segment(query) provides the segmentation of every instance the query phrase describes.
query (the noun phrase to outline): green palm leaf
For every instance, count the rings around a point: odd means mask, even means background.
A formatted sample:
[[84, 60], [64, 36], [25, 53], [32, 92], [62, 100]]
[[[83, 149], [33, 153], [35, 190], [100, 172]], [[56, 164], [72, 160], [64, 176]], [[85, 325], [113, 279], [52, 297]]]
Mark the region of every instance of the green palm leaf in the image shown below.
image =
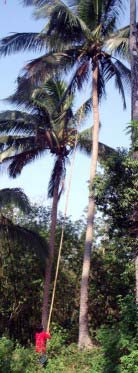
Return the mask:
[[7, 164], [7, 160], [9, 162], [10, 160], [10, 165], [8, 166], [9, 176], [13, 178], [16, 178], [21, 172], [23, 168], [24, 167], [32, 162], [36, 159], [40, 158], [40, 156], [44, 155], [45, 152], [46, 154], [46, 149], [45, 149], [37, 147], [36, 148], [28, 150], [29, 151], [23, 151], [19, 154], [15, 154], [14, 156], [10, 157], [4, 159], [3, 163]]
[[61, 190], [59, 192], [59, 199], [62, 192], [64, 179], [65, 179], [66, 172], [65, 163], [65, 159], [60, 159], [60, 157], [57, 159], [56, 159], [52, 172], [49, 183], [48, 188], [48, 196], [49, 198], [53, 198], [54, 189], [57, 183], [57, 179], [59, 176], [60, 174], [60, 180]]
[[74, 65], [76, 61], [76, 58], [78, 58], [80, 54], [80, 47], [77, 47], [66, 50], [59, 52], [51, 52], [33, 60], [25, 66], [24, 71], [25, 75], [25, 79], [31, 77], [32, 81], [39, 85], [40, 84], [45, 81], [49, 79], [58, 73], [65, 72], [65, 73], [70, 70]]
[[110, 53], [114, 53], [114, 55], [116, 55], [126, 59], [129, 59], [129, 33], [130, 29], [129, 26], [126, 26], [126, 27], [119, 30], [110, 35], [105, 44], [105, 47], [108, 49]]
[[1, 208], [8, 204], [13, 204], [22, 210], [23, 212], [28, 213], [30, 210], [31, 209], [29, 201], [27, 197], [24, 193], [20, 188], [8, 189], [10, 188], [0, 189], [0, 208]]
[[36, 51], [36, 50], [40, 51], [44, 48], [46, 48], [46, 36], [43, 35], [43, 33], [13, 33], [13, 34], [2, 39], [1, 38], [0, 45], [0, 55], [5, 55], [3, 56], [9, 55], [13, 53], [19, 52], [23, 50], [29, 50]]
[[[86, 155], [91, 155], [92, 149], [92, 127], [91, 127], [79, 133], [78, 142], [77, 146], [79, 150], [83, 151]], [[98, 156], [100, 161], [108, 159], [109, 156], [117, 152], [116, 151], [116, 150], [111, 147], [104, 144], [100, 142], [99, 143], [98, 152]]]
[[13, 135], [14, 133], [18, 134], [21, 133], [23, 134], [24, 132], [27, 136], [29, 133], [29, 135], [33, 134], [36, 130], [37, 126], [37, 122], [35, 120], [36, 118], [32, 115], [25, 112], [8, 110], [1, 113], [0, 114], [0, 133], [4, 133]]

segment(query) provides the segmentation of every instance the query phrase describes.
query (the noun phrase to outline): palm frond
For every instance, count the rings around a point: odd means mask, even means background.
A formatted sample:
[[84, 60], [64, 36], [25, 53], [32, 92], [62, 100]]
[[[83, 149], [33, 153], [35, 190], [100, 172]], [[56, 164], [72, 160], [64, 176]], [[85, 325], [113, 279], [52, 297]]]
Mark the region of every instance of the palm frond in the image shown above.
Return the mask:
[[4, 150], [0, 152], [0, 167], [2, 163], [2, 162], [6, 160], [4, 159], [8, 160], [12, 157], [14, 156], [15, 152], [15, 151], [14, 147], [10, 146], [8, 148], [7, 146], [5, 150], [4, 148]]
[[78, 138], [77, 148], [81, 151], [83, 151], [86, 155], [90, 155], [92, 150], [92, 127], [91, 127], [89, 128], [88, 128], [80, 132]]
[[13, 34], [4, 38], [0, 40], [0, 55], [4, 56], [12, 54], [18, 52], [26, 50], [33, 51], [40, 51], [44, 48], [46, 48], [46, 35], [45, 35], [42, 33], [13, 33]]
[[78, 2], [78, 11], [79, 17], [83, 20], [90, 30], [94, 30], [97, 26], [99, 22], [99, 18], [101, 11], [101, 5], [99, 0], [98, 9], [95, 1], [88, 0], [84, 2], [85, 1], [81, 0]]
[[15, 93], [5, 99], [5, 101], [11, 104], [15, 104], [19, 107], [24, 107], [29, 110], [32, 109], [32, 104], [33, 104], [32, 100], [32, 96], [33, 92], [36, 87], [36, 86], [33, 81], [25, 76], [20, 76], [22, 77], [18, 77], [17, 82], [17, 87]]
[[106, 0], [104, 3], [103, 8], [103, 12], [101, 16], [101, 21], [103, 25], [104, 29], [104, 33], [108, 33], [108, 29], [111, 23], [113, 22], [113, 28], [114, 30], [120, 17], [124, 11], [126, 3], [125, 0]]
[[79, 107], [75, 113], [72, 118], [73, 124], [77, 124], [76, 125], [80, 123], [80, 125], [81, 125], [89, 113], [91, 112], [92, 108], [92, 99], [91, 97], [86, 101]]
[[46, 149], [42, 149], [37, 147], [36, 148], [26, 151], [21, 152], [21, 154], [15, 154], [15, 150], [14, 148], [12, 149], [13, 153], [10, 157], [10, 155], [6, 157], [6, 154], [0, 154], [0, 161], [3, 155], [3, 157], [1, 166], [2, 168], [5, 164], [7, 169], [7, 161], [8, 163], [8, 170], [7, 170], [10, 177], [15, 178], [20, 174], [23, 168], [23, 167], [37, 159], [43, 154], [46, 152]]
[[124, 109], [126, 109], [126, 105], [125, 92], [124, 85], [123, 87], [122, 75], [119, 69], [118, 70], [118, 65], [116, 62], [114, 65], [114, 69], [115, 73], [114, 75], [115, 81], [115, 85], [119, 92], [122, 98], [123, 106]]
[[[78, 138], [78, 142], [77, 146], [79, 150], [83, 151], [86, 155], [91, 155], [92, 149], [92, 132], [93, 128], [91, 127], [85, 130], [80, 132]], [[100, 142], [99, 141], [98, 150], [98, 154], [99, 160], [106, 160], [111, 154], [116, 153], [116, 150], [111, 147], [108, 146]]]
[[130, 92], [131, 86], [131, 70], [125, 65], [120, 61], [118, 60], [115, 61], [115, 66], [118, 70], [120, 73], [123, 84], [124, 82], [125, 88], [127, 88]]
[[88, 80], [90, 72], [89, 67], [90, 67], [89, 60], [87, 62], [87, 60], [78, 64], [76, 70], [71, 79], [69, 84], [62, 97], [58, 104], [57, 108], [55, 109], [58, 109], [62, 103], [63, 103], [67, 96], [67, 95], [71, 95], [74, 94], [76, 89], [81, 90], [83, 86], [83, 83]]
[[51, 115], [57, 106], [65, 91], [67, 87], [67, 85], [64, 81], [60, 80], [57, 78], [53, 79], [50, 79], [45, 83], [46, 99], [48, 103], [49, 107], [50, 105], [50, 109]]
[[[48, 36], [54, 35], [55, 39], [55, 44], [51, 46], [56, 48], [56, 39], [57, 37], [57, 43], [59, 39], [59, 41], [66, 45], [66, 43], [75, 44], [76, 44], [76, 42], [84, 41], [90, 33], [90, 31], [87, 27], [87, 26], [83, 20], [78, 17], [67, 5], [63, 3], [63, 5], [59, 4], [53, 7], [50, 16], [47, 33]], [[53, 41], [54, 39], [52, 39], [52, 43]]]
[[[58, 188], [59, 193], [59, 197], [60, 199], [61, 191], [63, 186], [63, 182], [65, 178], [66, 171], [65, 164], [65, 159], [63, 158], [57, 158], [54, 165], [50, 179], [48, 187], [48, 198], [53, 198], [54, 188], [58, 186], [60, 188], [61, 186], [61, 190], [59, 189]], [[58, 182], [59, 179], [59, 184]]]
[[129, 61], [129, 34], [130, 30], [129, 26], [125, 26], [127, 27], [121, 29], [116, 32], [115, 32], [108, 37], [105, 43], [105, 47], [109, 52], [122, 58], [128, 59]]
[[25, 228], [18, 225], [13, 224], [9, 219], [4, 216], [0, 216], [0, 238], [7, 239], [13, 242], [17, 242], [22, 245], [24, 243], [27, 250], [34, 250], [38, 255], [38, 256], [42, 258], [45, 264], [46, 257], [48, 256], [48, 245], [45, 239], [37, 233], [28, 229]]
[[46, 5], [52, 6], [54, 1], [55, 5], [56, 3], [60, 3], [63, 4], [63, 1], [61, 0], [22, 0], [23, 5], [28, 6], [33, 6], [33, 5], [39, 8]]
[[4, 151], [8, 146], [9, 148], [9, 136], [1, 136], [0, 139], [0, 152]]
[[58, 73], [63, 72], [67, 73], [66, 72], [72, 69], [72, 68], [76, 62], [76, 60], [79, 56], [80, 52], [80, 47], [76, 48], [78, 47], [67, 50], [64, 50], [64, 52], [51, 52], [33, 60], [24, 67], [24, 74], [25, 79], [30, 77], [33, 84], [37, 83], [38, 84], [43, 82], [51, 78], [52, 77], [57, 76]]
[[122, 97], [123, 107], [125, 110], [126, 108], [125, 89], [126, 86], [128, 88], [130, 84], [130, 70], [118, 60], [115, 60], [115, 62], [112, 62], [112, 60], [109, 55], [108, 57], [105, 57], [103, 64], [103, 71], [105, 82], [109, 81], [110, 79], [114, 77], [115, 83], [115, 85]]
[[13, 135], [14, 133], [19, 134], [23, 134], [29, 135], [34, 134], [34, 132], [36, 129], [37, 121], [34, 115], [26, 113], [26, 112], [17, 111], [13, 110], [13, 111], [8, 110], [0, 113], [0, 133], [10, 134]]
[[28, 198], [23, 191], [19, 188], [15, 188], [9, 189], [10, 188], [5, 188], [0, 190], [0, 208], [1, 208], [8, 204], [13, 204], [21, 210], [26, 213], [28, 213], [30, 210], [31, 209], [30, 204]]
[[13, 136], [9, 135], [11, 136], [4, 136], [0, 137], [0, 142], [1, 144], [1, 141], [4, 146], [3, 152], [2, 150], [0, 154], [2, 157], [2, 153], [5, 154], [6, 154], [6, 151], [12, 148], [13, 150], [14, 148], [15, 155], [17, 151], [20, 152], [21, 152], [22, 148], [24, 149], [28, 149], [28, 147], [31, 147], [35, 145], [35, 138], [32, 136], [26, 137], [28, 136]]
[[118, 152], [117, 150], [107, 145], [100, 142], [99, 141], [98, 156], [100, 163], [101, 161], [105, 161], [109, 159], [109, 155], [110, 156], [114, 154], [117, 154]]
[[99, 62], [98, 69], [98, 95], [99, 103], [103, 97], [106, 97], [106, 90], [105, 88], [106, 82], [104, 78], [104, 63], [102, 63], [102, 58]]

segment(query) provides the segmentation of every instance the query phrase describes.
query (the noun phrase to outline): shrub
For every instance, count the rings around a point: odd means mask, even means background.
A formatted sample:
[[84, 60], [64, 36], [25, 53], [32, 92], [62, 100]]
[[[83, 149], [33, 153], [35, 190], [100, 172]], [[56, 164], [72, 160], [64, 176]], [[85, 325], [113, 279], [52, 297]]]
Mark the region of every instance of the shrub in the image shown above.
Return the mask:
[[73, 344], [63, 349], [60, 355], [56, 358], [49, 359], [48, 364], [46, 370], [47, 373], [55, 373], [55, 371], [61, 372], [76, 373], [80, 373], [84, 372], [91, 373], [89, 372], [98, 373], [103, 373], [104, 359], [103, 353], [102, 352], [100, 348], [95, 348], [91, 351], [78, 351], [77, 346], [78, 345]]
[[62, 353], [62, 351], [65, 347], [67, 339], [68, 336], [66, 331], [61, 327], [60, 327], [54, 323], [52, 323], [51, 328], [51, 332], [52, 336], [51, 340], [47, 342], [47, 352], [49, 357], [51, 358], [58, 355]]
[[0, 372], [5, 373], [10, 372], [10, 363], [14, 346], [13, 342], [5, 337], [4, 337], [0, 339]]
[[135, 350], [134, 350], [128, 355], [122, 356], [120, 360], [121, 360], [121, 373], [138, 373], [138, 345]]

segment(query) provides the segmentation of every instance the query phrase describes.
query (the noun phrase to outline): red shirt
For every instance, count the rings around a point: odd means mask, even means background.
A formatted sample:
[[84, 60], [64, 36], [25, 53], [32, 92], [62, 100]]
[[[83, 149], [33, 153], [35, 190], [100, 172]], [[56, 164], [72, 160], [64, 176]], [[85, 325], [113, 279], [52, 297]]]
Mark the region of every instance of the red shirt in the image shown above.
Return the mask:
[[47, 352], [46, 351], [46, 340], [51, 338], [50, 333], [42, 331], [43, 332], [37, 333], [35, 335], [35, 339], [36, 345], [35, 343], [36, 351], [36, 352], [43, 353]]

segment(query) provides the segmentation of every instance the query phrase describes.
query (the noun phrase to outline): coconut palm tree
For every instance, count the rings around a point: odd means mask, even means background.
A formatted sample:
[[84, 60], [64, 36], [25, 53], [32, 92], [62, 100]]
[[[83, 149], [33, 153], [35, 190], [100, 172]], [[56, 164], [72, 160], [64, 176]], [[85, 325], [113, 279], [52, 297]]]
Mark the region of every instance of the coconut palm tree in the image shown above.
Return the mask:
[[[95, 208], [93, 189], [94, 180], [96, 173], [98, 154], [99, 130], [99, 100], [105, 92], [105, 85], [113, 76], [115, 79], [115, 84], [122, 96], [124, 107], [126, 106], [123, 84], [124, 79], [128, 82], [130, 78], [130, 71], [122, 63], [112, 57], [105, 49], [105, 44], [109, 37], [109, 33], [114, 31], [118, 14], [119, 8], [122, 4], [122, 1], [88, 1], [85, 3], [84, 1], [74, 2], [74, 9], [69, 8], [61, 1], [55, 1], [49, 12], [47, 7], [49, 2], [46, 1], [42, 4], [46, 4], [43, 8], [43, 13], [45, 8], [49, 15], [49, 23], [47, 26], [47, 35], [49, 38], [49, 43], [54, 52], [61, 50], [65, 57], [64, 65], [67, 70], [69, 65], [74, 67], [75, 71], [68, 88], [68, 92], [74, 91], [74, 88], [81, 88], [84, 82], [91, 78], [92, 86], [93, 125], [92, 148], [92, 155], [90, 173], [90, 181], [91, 189], [89, 193], [89, 199], [87, 223], [86, 236], [81, 285], [80, 307], [79, 330], [79, 348], [93, 346], [88, 331], [88, 283], [90, 268], [91, 249], [93, 238], [93, 228]], [[44, 57], [34, 61], [27, 66], [27, 71], [31, 74], [38, 73], [41, 65], [43, 74], [45, 74], [44, 69], [46, 69], [47, 62], [44, 55]], [[35, 3], [39, 5], [42, 2], [36, 1]], [[62, 65], [64, 57], [61, 57]], [[67, 56], [69, 61], [66, 62]], [[41, 13], [41, 9], [38, 11]]]
[[[131, 122], [132, 120], [131, 132], [132, 148], [133, 158], [137, 160], [138, 158], [138, 54], [137, 33], [136, 12], [136, 1], [134, 0], [130, 0], [130, 50], [131, 72]], [[138, 203], [136, 203], [134, 207], [134, 209], [132, 219], [133, 223], [131, 233], [135, 237], [137, 237], [138, 231]], [[135, 262], [135, 266], [136, 284], [135, 288], [136, 298], [136, 304], [138, 307], [138, 255], [136, 255]]]
[[[46, 269], [46, 274], [42, 318], [43, 325], [46, 326], [48, 315], [48, 305], [50, 282], [52, 265], [54, 253], [54, 246], [58, 201], [62, 191], [63, 187], [66, 169], [66, 161], [74, 148], [77, 130], [76, 124], [79, 119], [83, 120], [84, 117], [91, 108], [91, 99], [86, 101], [84, 105], [74, 114], [72, 110], [73, 96], [68, 96], [58, 110], [54, 110], [66, 89], [65, 83], [55, 79], [47, 82], [42, 88], [26, 90], [22, 90], [22, 85], [21, 81], [15, 94], [7, 100], [12, 103], [24, 106], [31, 111], [30, 113], [18, 111], [7, 111], [0, 114], [0, 131], [2, 135], [0, 139], [1, 146], [3, 146], [0, 157], [3, 163], [8, 162], [8, 170], [11, 177], [15, 177], [20, 174], [24, 166], [42, 154], [43, 156], [48, 150], [55, 158], [55, 162], [51, 177], [49, 184], [48, 196], [53, 198], [51, 217], [51, 222], [49, 248], [49, 258], [48, 265]], [[85, 149], [86, 153], [90, 154], [91, 150], [91, 128], [81, 132], [79, 136], [78, 147], [80, 150]], [[113, 150], [100, 142], [99, 151], [99, 156], [107, 156]], [[23, 79], [23, 88], [24, 86], [24, 77]]]
[[[41, 48], [47, 48], [47, 53], [27, 65], [25, 69], [27, 77], [31, 76], [37, 82], [43, 79], [47, 79], [55, 70], [64, 71], [73, 70], [73, 76], [69, 85], [67, 92], [71, 94], [77, 88], [81, 89], [83, 83], [91, 79], [92, 85], [93, 126], [92, 146], [93, 152], [92, 157], [90, 177], [90, 183], [92, 187], [95, 178], [98, 155], [99, 125], [99, 100], [105, 92], [105, 85], [111, 78], [115, 78], [115, 84], [122, 96], [124, 108], [126, 105], [124, 91], [124, 82], [128, 83], [130, 75], [129, 69], [118, 60], [108, 53], [106, 46], [108, 41], [116, 28], [116, 23], [119, 12], [123, 4], [122, 0], [97, 1], [88, 0], [86, 4], [83, 0], [72, 2], [72, 6], [67, 6], [63, 1], [57, 0], [53, 2], [47, 0], [39, 1], [29, 1], [25, 0], [23, 4], [28, 5], [33, 4], [40, 7], [37, 13], [41, 16], [42, 14], [47, 16], [48, 20], [45, 30], [37, 36], [33, 34], [29, 35], [17, 35], [3, 39], [1, 46], [1, 52], [6, 54], [20, 50], [24, 48], [35, 49], [39, 46]], [[94, 199], [93, 192], [90, 190], [86, 238], [81, 290], [80, 321], [79, 336], [79, 347], [91, 345], [91, 341], [89, 337], [88, 328], [88, 282], [90, 267], [90, 260], [93, 235], [94, 209]], [[64, 96], [61, 101], [66, 97]]]
[[136, 13], [136, 1], [134, 0], [130, 0], [130, 44], [129, 42], [130, 47], [130, 51], [131, 69], [131, 74], [132, 72], [131, 79], [131, 85], [132, 89], [131, 92], [132, 102], [132, 106], [131, 117], [132, 121], [137, 121], [138, 119], [138, 93], [137, 89], [138, 85], [138, 75], [137, 71], [138, 67], [138, 55], [137, 36], [137, 32]]
[[[0, 152], [0, 158], [4, 162], [10, 162], [8, 168], [10, 176], [14, 177], [21, 172], [22, 168], [41, 154], [45, 155], [46, 150], [55, 156], [55, 163], [49, 184], [48, 196], [53, 198], [51, 217], [51, 223], [49, 249], [49, 260], [46, 272], [42, 318], [43, 325], [46, 326], [48, 315], [48, 305], [50, 282], [52, 265], [54, 253], [54, 246], [58, 201], [62, 191], [66, 169], [66, 161], [74, 148], [77, 130], [76, 124], [78, 120], [82, 121], [91, 108], [91, 99], [89, 99], [81, 106], [74, 115], [72, 110], [73, 96], [66, 97], [64, 102], [56, 112], [55, 108], [66, 90], [66, 84], [57, 79], [48, 81], [42, 88], [34, 90], [30, 89], [23, 91], [21, 81], [15, 94], [8, 99], [13, 104], [24, 105], [27, 109], [31, 109], [31, 113], [16, 111], [7, 111], [0, 114], [0, 131], [3, 135], [0, 139], [1, 145], [5, 144], [5, 148]], [[79, 150], [85, 150], [86, 154], [91, 154], [91, 145], [92, 129], [90, 128], [79, 133], [78, 140], [78, 146]], [[99, 157], [107, 157], [114, 149], [99, 143]], [[23, 79], [23, 88], [24, 86], [24, 77]]]

